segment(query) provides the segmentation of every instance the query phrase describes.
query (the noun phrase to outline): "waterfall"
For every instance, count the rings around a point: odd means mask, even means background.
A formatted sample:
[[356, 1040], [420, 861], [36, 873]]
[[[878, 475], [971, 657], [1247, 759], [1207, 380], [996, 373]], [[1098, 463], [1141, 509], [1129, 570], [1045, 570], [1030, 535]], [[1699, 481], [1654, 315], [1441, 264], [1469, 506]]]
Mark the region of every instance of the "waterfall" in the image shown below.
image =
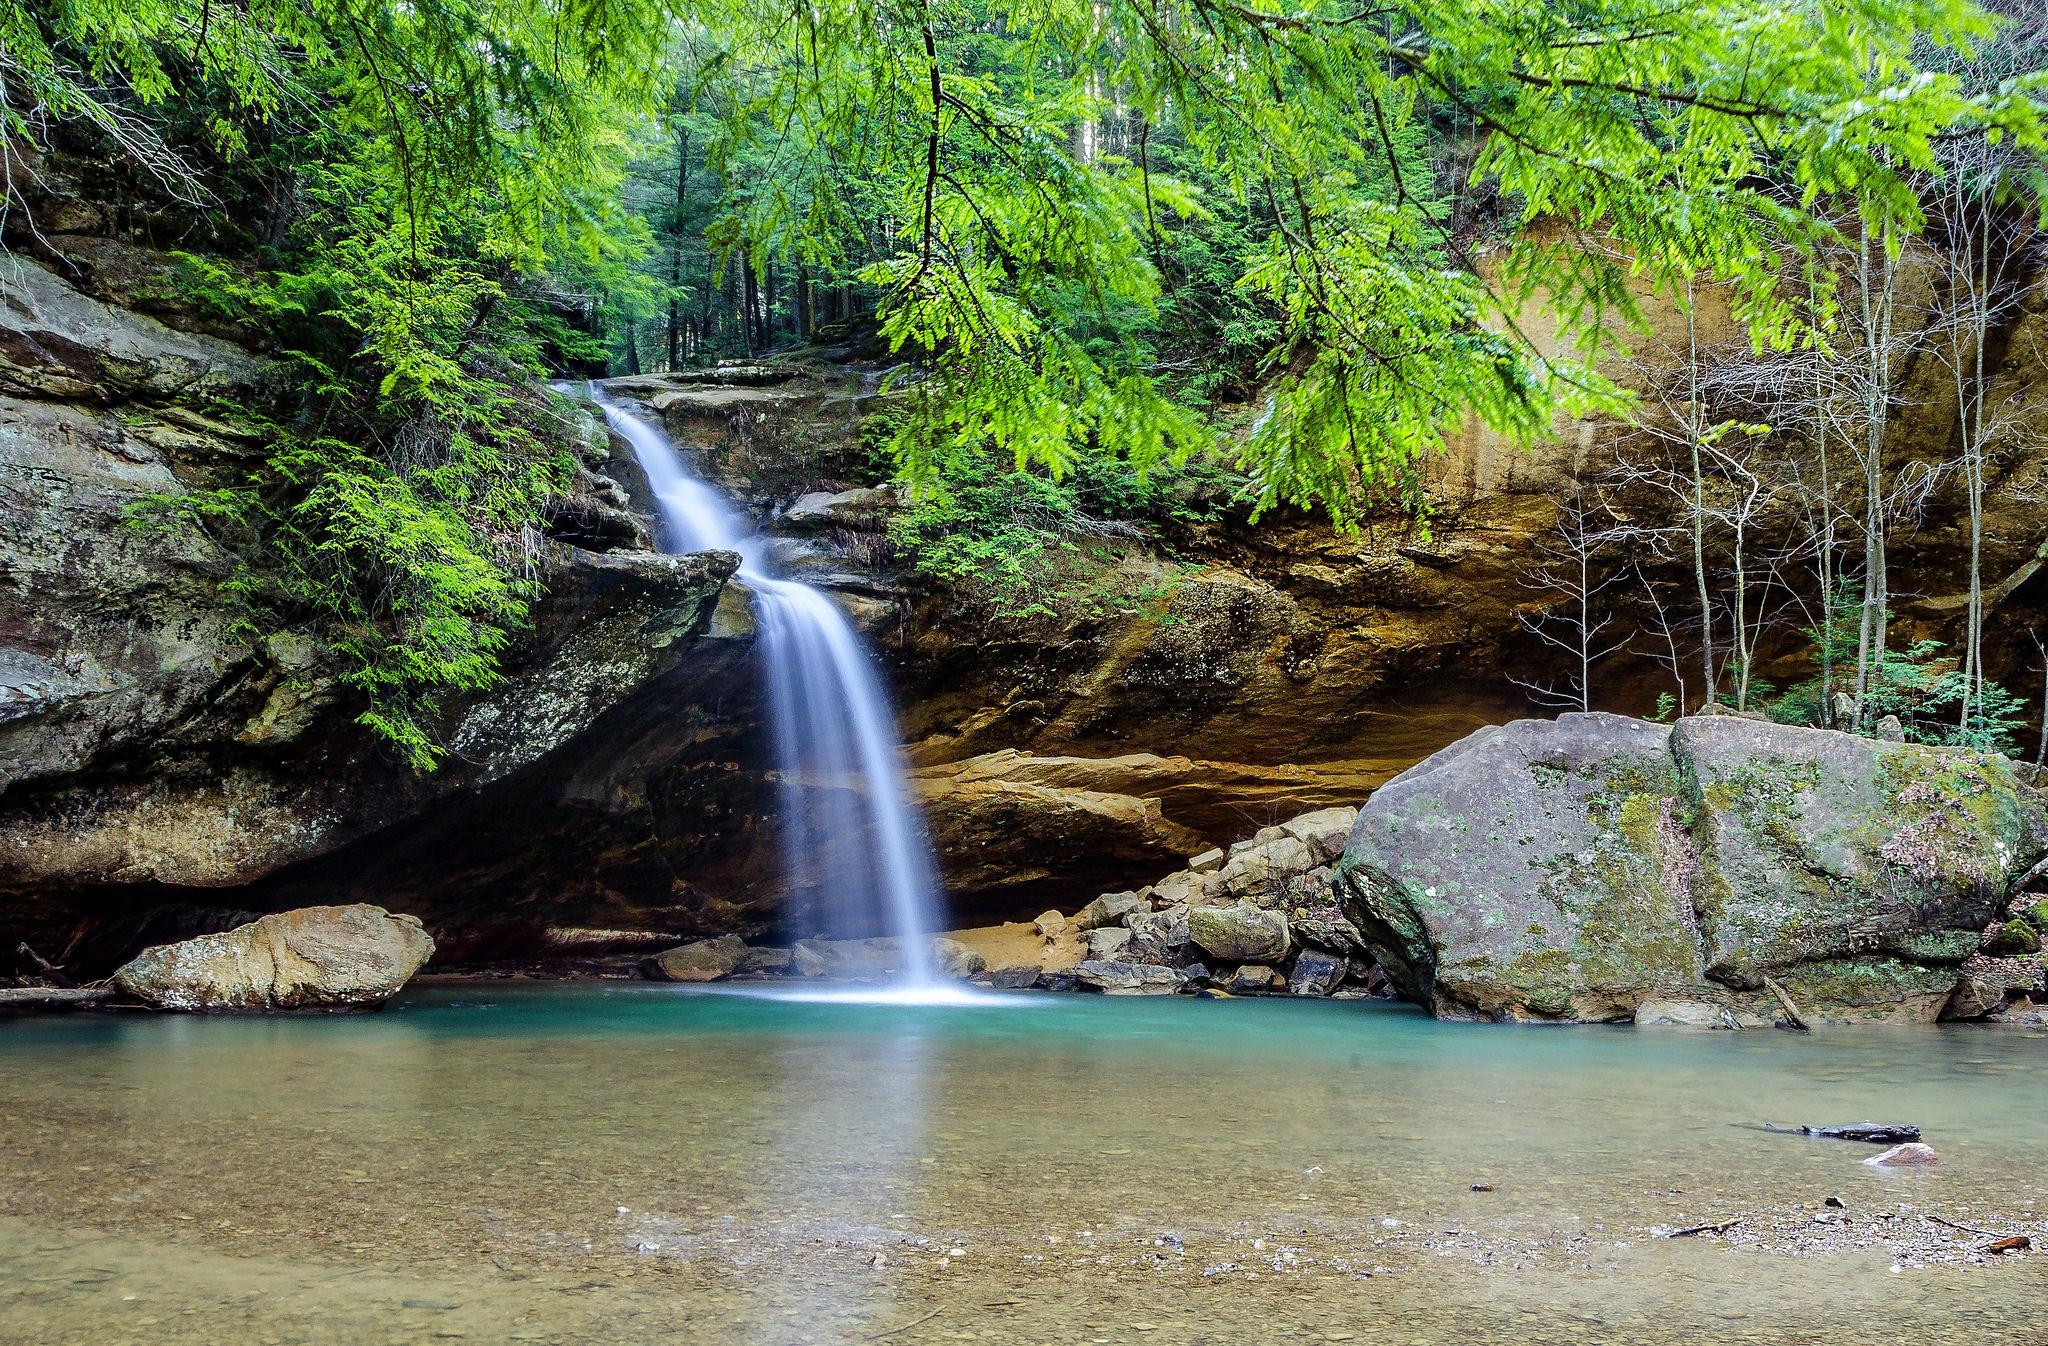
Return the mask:
[[931, 947], [940, 902], [934, 862], [912, 806], [889, 703], [864, 640], [838, 607], [817, 588], [773, 573], [764, 543], [720, 493], [692, 474], [668, 436], [591, 386], [591, 395], [612, 429], [628, 442], [651, 483], [663, 527], [662, 547], [673, 554], [726, 549], [742, 558], [737, 575], [752, 595], [774, 745], [784, 830], [784, 857], [792, 912], [807, 892], [817, 893], [833, 937], [885, 934], [901, 941], [900, 983], [917, 988], [935, 981]]

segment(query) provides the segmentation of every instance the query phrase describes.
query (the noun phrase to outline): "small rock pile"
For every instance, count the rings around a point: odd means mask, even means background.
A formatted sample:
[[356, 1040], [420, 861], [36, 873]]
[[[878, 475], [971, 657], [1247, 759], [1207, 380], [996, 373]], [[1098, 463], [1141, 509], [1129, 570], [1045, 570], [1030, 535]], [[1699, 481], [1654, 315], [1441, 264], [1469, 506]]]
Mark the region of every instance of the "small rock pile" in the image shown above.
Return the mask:
[[1103, 894], [1071, 917], [1049, 911], [1034, 923], [1050, 949], [1070, 929], [1080, 932], [1078, 960], [1064, 965], [1051, 955], [1037, 966], [1011, 965], [975, 978], [999, 987], [1037, 986], [1054, 990], [1091, 990], [1113, 995], [1156, 995], [1187, 991], [1314, 996], [1388, 994], [1388, 988], [1335, 894], [1331, 866], [1341, 854], [1358, 810], [1339, 807], [1318, 810], [1263, 829], [1247, 840], [1195, 856], [1186, 867], [1140, 890]]

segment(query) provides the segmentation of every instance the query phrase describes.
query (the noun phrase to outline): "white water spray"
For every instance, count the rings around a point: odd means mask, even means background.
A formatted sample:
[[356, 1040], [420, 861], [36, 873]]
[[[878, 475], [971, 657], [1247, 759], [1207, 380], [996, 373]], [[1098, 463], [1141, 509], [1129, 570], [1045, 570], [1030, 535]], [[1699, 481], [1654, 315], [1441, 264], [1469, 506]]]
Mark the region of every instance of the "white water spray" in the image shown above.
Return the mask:
[[922, 989], [935, 981], [931, 949], [939, 903], [935, 866], [911, 805], [891, 711], [872, 660], [859, 634], [834, 603], [812, 586], [773, 574], [762, 539], [746, 530], [738, 513], [719, 493], [690, 473], [680, 453], [662, 431], [620, 406], [593, 384], [589, 392], [611, 426], [631, 446], [650, 483], [664, 527], [663, 549], [675, 554], [726, 549], [742, 557], [737, 576], [751, 591], [775, 745], [791, 911], [807, 906], [826, 914], [829, 935], [840, 938], [883, 933], [901, 942], [900, 986]]

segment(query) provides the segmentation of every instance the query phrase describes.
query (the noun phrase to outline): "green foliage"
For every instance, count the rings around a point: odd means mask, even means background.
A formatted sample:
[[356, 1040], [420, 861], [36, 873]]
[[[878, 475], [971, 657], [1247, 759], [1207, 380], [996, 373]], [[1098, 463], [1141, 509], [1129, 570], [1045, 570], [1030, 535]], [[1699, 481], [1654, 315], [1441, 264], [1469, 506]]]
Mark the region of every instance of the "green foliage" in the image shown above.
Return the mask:
[[636, 237], [615, 203], [629, 126], [647, 102], [667, 12], [651, 0], [458, 0], [427, 6], [356, 0], [73, 0], [51, 7], [0, 0], [0, 71], [11, 78], [4, 130], [26, 137], [65, 117], [130, 153], [174, 199], [222, 213], [268, 201], [270, 218], [233, 260], [188, 255], [181, 287], [189, 303], [236, 323], [276, 361], [274, 386], [237, 417], [273, 446], [247, 482], [146, 510], [158, 524], [179, 517], [219, 534], [246, 558], [230, 589], [251, 637], [280, 625], [317, 629], [366, 703], [360, 719], [418, 769], [440, 758], [430, 721], [441, 694], [491, 686], [499, 657], [538, 590], [538, 518], [573, 473], [556, 417], [536, 388], [542, 346], [576, 342], [533, 293], [551, 263], [598, 276], [618, 269]]
[[[1926, 638], [1903, 650], [1882, 650], [1871, 666], [1863, 713], [1854, 731], [1874, 737], [1877, 723], [1888, 715], [1897, 717], [1909, 742], [1956, 746], [1994, 753], [2011, 753], [2029, 713], [2021, 699], [1997, 683], [1987, 681], [1973, 698], [1967, 721], [1960, 713], [1967, 684], [1954, 659], [1943, 656], [1944, 643]], [[1824, 726], [1832, 721], [1822, 701], [1824, 687], [1853, 694], [1862, 589], [1857, 582], [1845, 578], [1830, 599], [1831, 620], [1802, 630], [1811, 643], [1814, 665], [1835, 669], [1831, 683], [1816, 674], [1773, 698], [1765, 691], [1755, 697], [1775, 722]]]
[[[797, 31], [771, 0], [718, 0], [699, 8], [698, 69], [726, 93], [713, 162], [766, 167], [722, 219], [720, 236], [753, 256], [797, 257], [821, 271], [853, 269], [874, 292], [888, 345], [915, 365], [914, 412], [891, 443], [907, 478], [928, 481], [958, 450], [984, 446], [1058, 474], [1089, 444], [1144, 465], [1186, 458], [1206, 442], [1186, 406], [1219, 385], [1161, 366], [1182, 328], [1232, 334], [1228, 358], [1264, 346], [1275, 405], [1239, 450], [1259, 504], [1322, 506], [1342, 526], [1389, 498], [1414, 503], [1418, 464], [1471, 421], [1525, 441], [1564, 415], [1619, 402], [1614, 386], [1530, 340], [1515, 323], [1524, 300], [1542, 292], [1583, 358], [1639, 317], [1629, 280], [1729, 282], [1759, 343], [1791, 340], [1792, 310], [1778, 290], [1788, 256], [1811, 248], [1831, 226], [1808, 206], [1839, 196], [1893, 238], [1919, 223], [1912, 175], [1933, 171], [1936, 139], [1987, 127], [2039, 150], [2042, 81], [2034, 74], [1979, 92], [1916, 64], [1915, 54], [1979, 42], [1990, 22], [1966, 0], [1843, 0], [1823, 6], [1764, 5], [1760, 0], [1398, 3], [1366, 15], [1337, 0], [1195, 0], [1179, 6], [1073, 0], [819, 0]], [[1479, 146], [1475, 171], [1519, 217], [1483, 266], [1448, 224], [1428, 153], [1432, 128], [1448, 120], [1472, 132]], [[1186, 237], [1199, 272], [1171, 262]]]
[[1117, 557], [1133, 543], [1210, 520], [1233, 499], [1243, 483], [1204, 459], [1142, 475], [1123, 461], [1098, 455], [1080, 459], [1074, 470], [1056, 479], [1044, 471], [1015, 467], [984, 453], [979, 463], [949, 463], [937, 476], [939, 486], [916, 495], [892, 525], [892, 540], [917, 572], [941, 582], [999, 624], [1075, 614], [1077, 607], [1146, 598], [1113, 576]]

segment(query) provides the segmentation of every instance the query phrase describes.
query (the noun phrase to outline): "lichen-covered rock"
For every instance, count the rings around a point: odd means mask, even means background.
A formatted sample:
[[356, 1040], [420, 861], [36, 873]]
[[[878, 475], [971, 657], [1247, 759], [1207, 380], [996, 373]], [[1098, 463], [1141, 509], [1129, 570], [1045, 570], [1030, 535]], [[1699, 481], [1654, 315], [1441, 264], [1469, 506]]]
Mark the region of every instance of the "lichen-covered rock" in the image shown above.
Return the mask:
[[712, 939], [694, 942], [667, 950], [646, 960], [642, 967], [647, 975], [658, 980], [691, 983], [714, 981], [730, 975], [739, 969], [748, 956], [748, 946], [736, 936], [726, 935]]
[[1246, 905], [1230, 907], [1193, 908], [1187, 915], [1190, 940], [1205, 952], [1224, 962], [1251, 963], [1277, 963], [1285, 958], [1291, 946], [1289, 928], [1285, 914]]
[[434, 952], [434, 943], [416, 918], [364, 904], [310, 907], [268, 915], [232, 930], [148, 949], [115, 972], [111, 981], [118, 991], [159, 1009], [193, 1011], [372, 1007], [395, 995]]
[[1653, 993], [1697, 985], [1703, 972], [1689, 892], [1692, 858], [1669, 756], [1669, 727], [1597, 712], [1483, 729], [1395, 778], [1371, 798], [1354, 825], [1343, 862], [1352, 917], [1397, 985], [1440, 1015], [1622, 1019]]
[[1949, 1001], [1962, 963], [2018, 878], [2048, 847], [2043, 800], [2003, 759], [1724, 716], [1681, 720], [1674, 728], [1602, 713], [1484, 729], [1394, 779], [1361, 810], [1341, 867], [1348, 908], [1365, 941], [1402, 991], [1440, 1014], [1611, 1020], [1671, 1014], [1660, 1006], [1713, 1005], [1744, 1024], [1771, 1020], [1775, 983], [1813, 1022], [1932, 1021]]
[[1865, 974], [1875, 976], [1883, 993], [1896, 979], [1885, 958], [1953, 967], [1976, 951], [1981, 932], [2004, 903], [2009, 885], [2045, 845], [2040, 804], [2004, 759], [1961, 751], [1879, 742], [1849, 734], [1715, 716], [1683, 720], [1672, 735], [1673, 756], [1694, 814], [1701, 859], [1693, 890], [1710, 977], [1748, 989], [1774, 970], [1836, 959], [1838, 991]]

